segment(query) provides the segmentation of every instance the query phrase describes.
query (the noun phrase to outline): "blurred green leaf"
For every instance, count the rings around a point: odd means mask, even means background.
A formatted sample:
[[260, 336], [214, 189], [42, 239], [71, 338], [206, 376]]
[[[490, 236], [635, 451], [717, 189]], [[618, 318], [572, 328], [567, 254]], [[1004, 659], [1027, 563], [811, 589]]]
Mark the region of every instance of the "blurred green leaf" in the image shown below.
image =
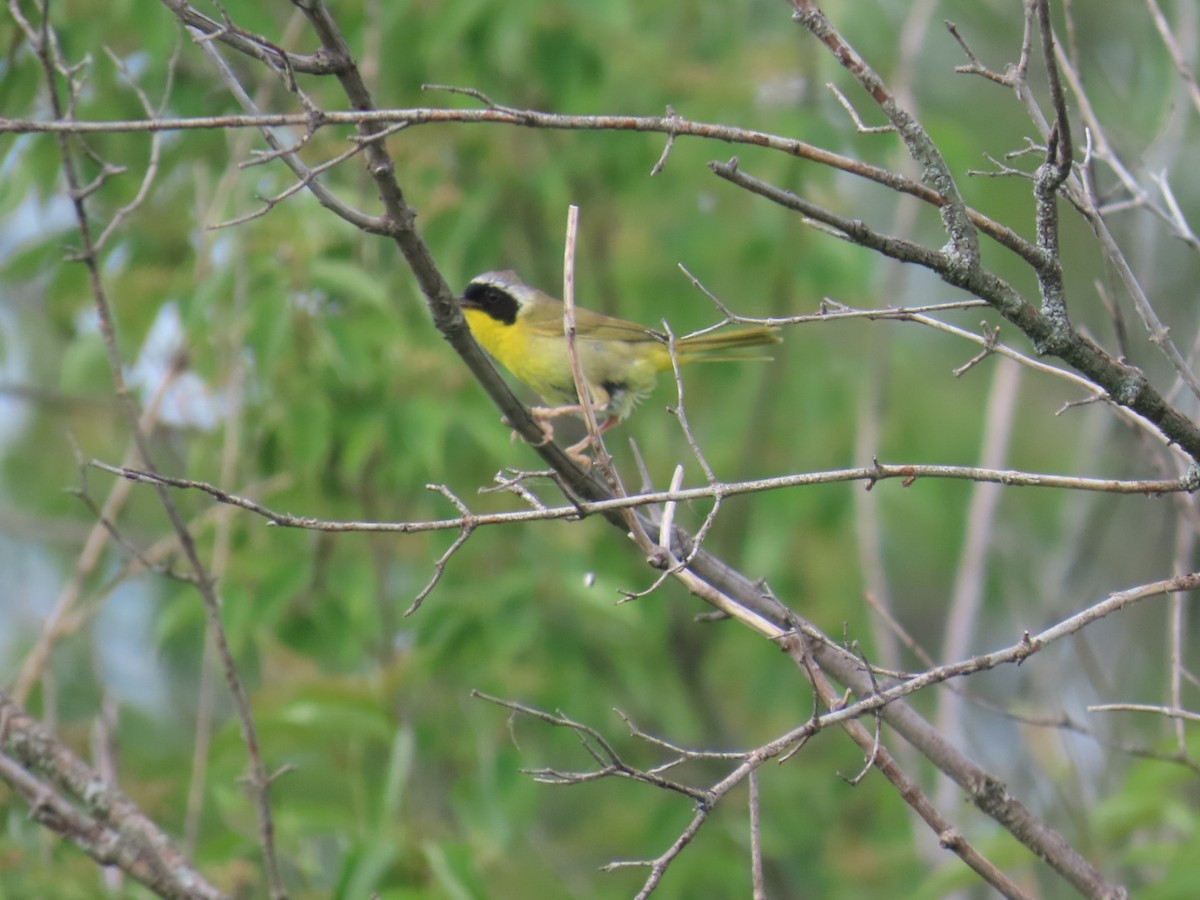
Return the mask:
[[[643, 871], [597, 872], [609, 860], [659, 854], [694, 815], [689, 800], [623, 781], [550, 788], [522, 770], [593, 766], [578, 737], [469, 698], [475, 688], [561, 712], [601, 730], [623, 757], [648, 767], [668, 762], [663, 749], [631, 735], [617, 708], [648, 732], [693, 748], [745, 749], [783, 734], [812, 715], [812, 696], [788, 657], [727, 622], [695, 621], [705, 608], [676, 585], [623, 604], [657, 577], [618, 532], [599, 520], [476, 528], [415, 616], [402, 616], [458, 533], [321, 533], [280, 528], [196, 491], [173, 493], [220, 590], [224, 625], [255, 716], [271, 786], [280, 856], [294, 898], [601, 897], [636, 893]], [[540, 469], [436, 331], [399, 248], [340, 221], [304, 191], [233, 227], [210, 226], [257, 212], [294, 182], [279, 162], [259, 163], [261, 135], [211, 128], [163, 134], [156, 180], [106, 245], [99, 264], [128, 368], [168, 303], [178, 306], [188, 370], [216, 398], [217, 420], [197, 426], [184, 393], [171, 395], [150, 436], [158, 469], [319, 519], [415, 522], [460, 514], [428, 485], [444, 485], [475, 513], [530, 508], [525, 499], [489, 489], [496, 475]], [[540, 129], [495, 124], [412, 126], [387, 138], [399, 179], [437, 264], [456, 291], [482, 270], [515, 267], [531, 285], [560, 292], [566, 206], [581, 206], [577, 293], [586, 307], [682, 332], [717, 322], [721, 313], [677, 271], [681, 261], [738, 314], [783, 317], [820, 311], [823, 300], [878, 307], [961, 299], [921, 271], [893, 266], [711, 176], [707, 162], [737, 154], [745, 170], [864, 223], [938, 248], [946, 241], [938, 213], [795, 156], [680, 137], [653, 178], [668, 136]], [[498, 104], [581, 114], [683, 115], [794, 136], [855, 158], [914, 173], [895, 134], [862, 134], [823, 85], [833, 81], [873, 123], [865, 97], [778, 4], [665, 3], [462, 2], [331, 6], [379, 107], [480, 105], [468, 96], [421, 90], [425, 82], [479, 88]], [[74, 573], [95, 514], [63, 489], [80, 483], [73, 452], [117, 462], [131, 445], [115, 406], [86, 266], [69, 260], [79, 245], [55, 136], [0, 138], [0, 289], [4, 317], [0, 561], [9, 575], [0, 663], [10, 680]], [[138, 648], [164, 699], [122, 707], [115, 734], [120, 784], [176, 836], [195, 829], [197, 863], [234, 896], [266, 896], [243, 736], [210, 649], [205, 611], [191, 584], [160, 576], [187, 567], [153, 489], [138, 484], [111, 517], [122, 538], [99, 549], [39, 700], [79, 748], [104, 697], [127, 697], [112, 679], [102, 614], [130, 612], [119, 589], [131, 578], [154, 598], [146, 645]], [[824, 320], [789, 329], [772, 362], [686, 369], [685, 408], [707, 459], [722, 481], [889, 461], [977, 464], [995, 358], [953, 377], [979, 347], [910, 322]], [[945, 635], [974, 487], [926, 478], [909, 484], [822, 485], [725, 500], [705, 545], [878, 663], [913, 668], [917, 658], [876, 659], [892, 638], [862, 596], [882, 587], [892, 617], [935, 656]], [[1194, 773], [1156, 760], [1129, 761], [1114, 746], [1168, 746], [1154, 725], [1114, 725], [1102, 743], [1003, 718], [986, 705], [971, 710], [961, 743], [1137, 897], [1190, 897], [1197, 879]], [[861, 753], [838, 735], [819, 735], [785, 765], [763, 768], [763, 852], [770, 896], [946, 896], [980, 883], [956, 860], [929, 862], [910, 811], [876, 772], [852, 789], [836, 777], [861, 767]], [[1174, 522], [1164, 500], [1004, 490], [993, 526], [973, 651], [993, 648], [1121, 587], [1176, 571]], [[1025, 179], [966, 177], [990, 156], [1033, 171], [1028, 110], [994, 83], [954, 76], [962, 49], [906, 3], [824, 4], [884, 79], [899, 79], [976, 208], [1030, 237], [1034, 200]], [[111, 122], [145, 115], [107, 46], [167, 116], [239, 112], [208, 60], [159, 3], [74, 1], [49, 5], [67, 65], [86, 61], [76, 118]], [[1195, 149], [1191, 114], [1155, 27], [1139, 4], [1081, 4], [1064, 38], [1114, 145], [1140, 177]], [[972, 694], [1052, 721], [1104, 695], [1151, 696], [1163, 686], [1162, 662], [1145, 637], [1167, 633], [1159, 607], [1099, 622], [1094, 644], [1040, 654], [1016, 671], [973, 677]], [[1023, 468], [1116, 476], [1161, 468], [1142, 442], [1069, 387], [1032, 372], [1021, 378], [1009, 463]], [[1090, 226], [1062, 204], [1063, 243], [1073, 322], [1162, 385], [1176, 377], [1143, 340], [1120, 287], [1111, 287]], [[5, 801], [0, 898], [95, 896], [95, 864], [45, 834], [12, 798]], [[663, 878], [660, 898], [748, 895], [745, 796], [731, 795]], [[658, 389], [607, 442], [629, 489], [640, 481], [632, 440], [656, 489], [683, 463], [689, 486], [706, 483], [674, 416], [675, 387], [665, 374]], [[1173, 337], [1193, 332], [1196, 261], [1135, 203], [1111, 219], [1117, 239], [1136, 247]], [[86, 182], [111, 169], [85, 201], [96, 234], [137, 194], [151, 153], [149, 135], [90, 135], [79, 169]], [[1020, 4], [943, 3], [979, 57], [1000, 68], [1021, 50]], [[1047, 898], [1063, 884], [1016, 842], [966, 806], [944, 810], [1007, 873]], [[0, 64], [0, 108], [9, 119], [50, 116], [40, 66], [12, 26]], [[303, 54], [319, 44], [289, 5], [245, 4], [228, 9], [240, 28]], [[371, 216], [383, 213], [361, 155], [320, 175], [331, 191]], [[265, 110], [302, 110], [275, 74], [225, 51], [237, 76]], [[322, 126], [299, 151], [315, 167], [347, 149], [350, 128]], [[1037, 287], [1020, 262], [985, 240], [984, 262], [1034, 299]], [[316, 109], [347, 108], [337, 79], [297, 76]], [[1167, 180], [1188, 222], [1196, 220], [1200, 191], [1179, 167]], [[548, 506], [565, 502], [551, 479], [527, 474], [521, 485]], [[711, 784], [726, 770], [701, 762], [670, 770], [688, 783]], [[998, 319], [973, 308], [944, 318], [975, 335]], [[711, 503], [678, 505], [677, 521], [698, 528]], [[1088, 168], [1102, 197], [1115, 188], [1095, 155]], [[92, 499], [102, 505], [115, 482], [91, 474]], [[1009, 324], [1000, 337], [1034, 353]]]

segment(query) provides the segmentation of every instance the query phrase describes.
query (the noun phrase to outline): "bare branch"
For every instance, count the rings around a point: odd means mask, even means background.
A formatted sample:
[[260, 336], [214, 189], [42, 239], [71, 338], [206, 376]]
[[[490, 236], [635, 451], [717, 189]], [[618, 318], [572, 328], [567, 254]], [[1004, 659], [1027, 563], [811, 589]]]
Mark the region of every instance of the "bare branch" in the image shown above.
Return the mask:
[[[608, 115], [574, 116], [491, 105], [483, 110], [439, 108], [345, 111], [321, 111], [321, 126], [336, 125], [372, 126], [401, 124], [414, 126], [453, 123], [495, 123], [537, 129], [644, 132], [655, 133], [767, 148], [858, 176], [940, 208], [945, 199], [923, 184], [888, 170], [788, 137], [716, 123], [693, 121], [677, 115], [660, 117]], [[291, 126], [307, 128], [314, 124], [306, 113], [261, 113], [252, 115], [164, 117], [142, 120], [56, 122], [0, 117], [0, 133], [60, 133], [81, 134], [138, 132], [143, 131], [218, 130]], [[1020, 257], [1030, 258], [1037, 250], [1009, 228], [972, 209], [967, 213], [977, 228]]]
[[[868, 489], [880, 481], [900, 479], [910, 486], [922, 477], [997, 483], [1008, 486], [1039, 487], [1151, 496], [1194, 491], [1200, 488], [1200, 474], [1177, 479], [1137, 480], [1130, 481], [1032, 473], [965, 466], [886, 464], [875, 461], [870, 466], [727, 483], [720, 482], [704, 487], [644, 493], [593, 501], [580, 500], [570, 505], [502, 513], [472, 515], [469, 520], [473, 527], [553, 520], [574, 520], [591, 515], [601, 515], [643, 506], [736, 496], [772, 490], [851, 481], [866, 481]], [[284, 513], [202, 481], [178, 478], [92, 460], [89, 465], [134, 482], [201, 491], [224, 503], [258, 514], [275, 526], [334, 532], [385, 532], [405, 534], [445, 530], [460, 530], [467, 525], [466, 517], [412, 522], [331, 521]]]
[[[272, 896], [279, 899], [286, 895], [275, 849], [273, 817], [269, 799], [269, 782], [260, 752], [257, 729], [246, 692], [238, 674], [222, 619], [215, 583], [199, 553], [195, 540], [166, 485], [157, 485], [155, 491], [193, 574], [234, 704], [250, 764], [258, 827]], [[156, 472], [150, 440], [141, 424], [139, 406], [128, 386], [114, 319], [114, 314], [101, 269], [100, 252], [81, 190], [80, 166], [76, 149], [65, 132], [56, 136], [61, 165], [81, 244], [78, 260], [84, 265], [114, 390], [121, 404], [124, 422], [147, 472]], [[62, 98], [56, 77], [64, 67], [48, 21], [44, 17], [40, 29], [29, 38], [42, 68], [54, 120], [62, 122], [74, 117], [74, 107], [81, 85], [72, 77], [67, 77], [67, 99]], [[10, 9], [24, 22], [15, 0], [10, 0]]]
[[[619, 777], [646, 783], [658, 788], [682, 794], [700, 805], [709, 806], [711, 799], [707, 792], [662, 777], [648, 770], [639, 769], [625, 762], [607, 739], [594, 728], [572, 720], [560, 714], [553, 714], [513, 701], [501, 699], [473, 689], [470, 696], [507, 708], [516, 713], [559, 727], [567, 728], [577, 733], [584, 748], [601, 767], [597, 770], [579, 773], [563, 772], [552, 769], [538, 769], [527, 772], [539, 782], [560, 785], [584, 783], [606, 777]], [[704, 758], [707, 754], [699, 753], [696, 758]]]
[[1120, 711], [1149, 712], [1169, 718], [1190, 721], [1200, 722], [1200, 714], [1179, 708], [1141, 704], [1129, 704], [1110, 704], [1090, 705], [1086, 708], [1090, 712], [1107, 712]]
[[306, 55], [287, 53], [266, 38], [251, 33], [237, 27], [226, 17], [225, 23], [219, 23], [201, 13], [185, 0], [162, 0], [165, 6], [172, 10], [184, 24], [199, 31], [209, 40], [219, 40], [238, 52], [264, 63], [274, 69], [286, 68], [290, 71], [316, 75], [337, 74], [339, 61], [322, 54]]
[[[1025, 333], [1041, 353], [1053, 353], [1100, 386], [1116, 402], [1150, 421], [1168, 440], [1179, 444], [1194, 460], [1200, 460], [1200, 428], [1188, 415], [1168, 404], [1140, 369], [1113, 358], [1094, 342], [1054, 317], [1038, 311], [1008, 283], [988, 272], [963, 267], [944, 252], [930, 250], [907, 240], [882, 234], [855, 220], [836, 214], [790, 192], [782, 190], [740, 171], [736, 158], [727, 163], [709, 163], [713, 173], [767, 199], [822, 222], [842, 232], [850, 241], [899, 261], [917, 264], [938, 274], [945, 281], [986, 299], [996, 310]], [[1165, 343], [1165, 331], [1158, 336]]]
[[895, 125], [868, 126], [863, 122], [857, 111], [836, 85], [832, 83], [827, 83], [826, 87], [835, 97], [851, 119], [860, 134], [873, 134], [896, 133]]
[[429, 484], [427, 488], [445, 496], [459, 509], [463, 523], [459, 534], [451, 545], [436, 562], [434, 574], [426, 585], [416, 596], [404, 614], [406, 618], [417, 611], [425, 599], [434, 589], [440, 581], [451, 557], [463, 547], [472, 534], [476, 526], [476, 517], [472, 515], [463, 502], [443, 485]]
[[761, 827], [761, 810], [759, 792], [759, 781], [757, 770], [752, 770], [748, 777], [749, 789], [748, 793], [752, 890], [752, 900], [766, 900], [767, 896], [763, 871]]
[[1187, 59], [1173, 33], [1170, 25], [1156, 0], [1145, 0], [1146, 6], [1175, 67], [1178, 76], [1186, 87], [1189, 98], [1196, 111], [1200, 113], [1200, 85], [1193, 71], [1193, 63]]
[[181, 900], [222, 900], [226, 897], [194, 868], [165, 833], [119, 790], [95, 772], [6, 695], [0, 691], [0, 778], [26, 800], [33, 818], [82, 850], [102, 865], [114, 865], [159, 896]]
[[[343, 202], [319, 180], [318, 175], [302, 162], [294, 149], [284, 147], [270, 128], [263, 125], [260, 130], [264, 140], [297, 177], [300, 187], [307, 188], [323, 206], [346, 221], [369, 233], [383, 233], [387, 227], [381, 220], [354, 209]], [[259, 112], [257, 105], [244, 88], [212, 42], [200, 41], [199, 45], [207, 54], [227, 88], [243, 108], [253, 115]], [[305, 114], [304, 120], [308, 133], [301, 144], [328, 118], [323, 113], [317, 116], [310, 112]], [[246, 221], [266, 213], [298, 188], [294, 187], [273, 201], [266, 201], [265, 208], [258, 213], [235, 221]], [[365, 145], [360, 143], [323, 166], [322, 171], [357, 154]]]

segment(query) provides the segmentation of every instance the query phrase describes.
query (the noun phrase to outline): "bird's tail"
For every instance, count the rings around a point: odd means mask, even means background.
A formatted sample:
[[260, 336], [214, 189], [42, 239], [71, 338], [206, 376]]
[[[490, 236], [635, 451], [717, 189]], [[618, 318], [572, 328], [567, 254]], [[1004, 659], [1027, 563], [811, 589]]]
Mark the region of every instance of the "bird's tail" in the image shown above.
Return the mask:
[[681, 361], [711, 361], [771, 359], [767, 356], [761, 357], [747, 356], [740, 354], [718, 355], [722, 351], [740, 348], [780, 343], [782, 339], [778, 328], [769, 326], [760, 326], [731, 330], [717, 331], [685, 337], [676, 341], [677, 353]]

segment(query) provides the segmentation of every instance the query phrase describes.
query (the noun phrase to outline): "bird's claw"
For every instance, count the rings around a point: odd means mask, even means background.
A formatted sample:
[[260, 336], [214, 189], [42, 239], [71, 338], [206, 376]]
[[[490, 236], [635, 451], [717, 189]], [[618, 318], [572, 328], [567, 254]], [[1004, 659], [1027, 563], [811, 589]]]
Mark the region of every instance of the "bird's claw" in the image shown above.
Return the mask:
[[[542, 434], [541, 439], [535, 442], [529, 441], [530, 445], [536, 447], [541, 447], [553, 442], [554, 436], [554, 430], [553, 425], [544, 418], [540, 417], [535, 414], [533, 417], [540, 427]], [[510, 434], [510, 442], [515, 444], [518, 438], [524, 439], [524, 436], [514, 428]], [[501, 418], [502, 425], [512, 428], [512, 423], [506, 415]]]

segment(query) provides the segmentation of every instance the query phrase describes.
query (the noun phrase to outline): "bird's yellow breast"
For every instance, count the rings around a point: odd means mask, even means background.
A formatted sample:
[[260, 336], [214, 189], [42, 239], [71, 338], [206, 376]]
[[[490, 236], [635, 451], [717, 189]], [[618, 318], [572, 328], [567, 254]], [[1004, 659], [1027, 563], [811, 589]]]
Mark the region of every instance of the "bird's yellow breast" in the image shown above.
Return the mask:
[[[547, 334], [528, 327], [519, 316], [512, 325], [502, 322], [480, 310], [466, 308], [463, 313], [478, 343], [517, 378], [537, 392], [546, 402], [568, 404], [578, 402], [566, 339], [563, 334]], [[653, 340], [635, 342], [609, 339], [594, 340], [581, 335], [576, 338], [576, 349], [584, 376], [595, 401], [602, 406], [612, 401], [609, 411], [623, 418], [634, 404], [653, 389], [658, 372], [670, 367], [670, 356], [665, 346]]]

